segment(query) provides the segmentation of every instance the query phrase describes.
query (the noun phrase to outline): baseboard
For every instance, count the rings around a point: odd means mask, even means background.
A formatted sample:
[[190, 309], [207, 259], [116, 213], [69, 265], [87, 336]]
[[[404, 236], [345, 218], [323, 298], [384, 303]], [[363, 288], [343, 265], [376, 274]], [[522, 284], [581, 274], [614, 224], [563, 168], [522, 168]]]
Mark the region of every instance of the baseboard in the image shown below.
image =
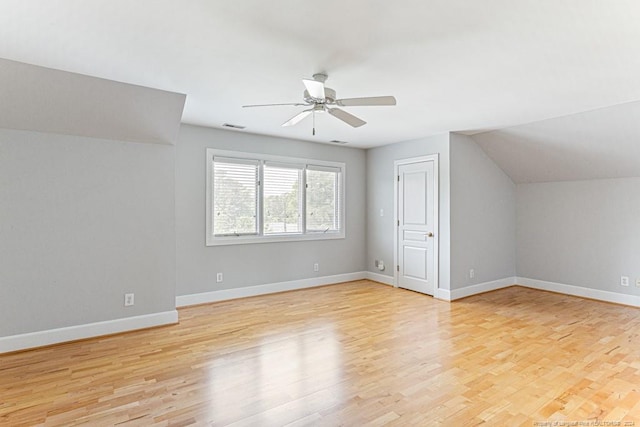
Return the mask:
[[368, 271], [366, 271], [366, 279], [378, 282], [384, 284], [392, 286], [395, 286], [395, 282], [394, 277]]
[[516, 277], [508, 277], [505, 278], [473, 285], [458, 289], [450, 290], [440, 288], [436, 290], [435, 298], [447, 301], [452, 301], [466, 297], [512, 286], [516, 283]]
[[435, 293], [434, 298], [446, 301], [451, 301], [451, 291], [447, 289], [439, 288], [435, 290]]
[[640, 307], [640, 296], [624, 294], [564, 284], [520, 277], [516, 277], [516, 283], [521, 286], [535, 289], [555, 292], [575, 296], [636, 307]]
[[289, 281], [245, 287], [178, 296], [176, 298], [176, 306], [181, 307], [247, 297], [308, 288], [364, 279], [366, 278], [366, 271], [357, 272]]
[[143, 315], [73, 326], [2, 337], [0, 337], [0, 354], [66, 342], [129, 331], [170, 324], [174, 324], [178, 322], [178, 313], [175, 309], [170, 311]]

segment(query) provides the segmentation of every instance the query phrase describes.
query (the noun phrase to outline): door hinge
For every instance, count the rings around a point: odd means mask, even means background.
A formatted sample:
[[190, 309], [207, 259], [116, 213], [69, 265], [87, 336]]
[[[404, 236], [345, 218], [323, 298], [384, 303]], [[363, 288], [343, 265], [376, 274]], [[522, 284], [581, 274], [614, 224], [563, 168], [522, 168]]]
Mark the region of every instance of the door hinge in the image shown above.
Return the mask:
[[397, 226], [400, 226], [400, 222], [401, 221], [397, 220]]
[[400, 175], [397, 176], [397, 180], [399, 183], [400, 179]]
[[399, 265], [397, 265], [397, 270], [399, 273], [400, 270]]

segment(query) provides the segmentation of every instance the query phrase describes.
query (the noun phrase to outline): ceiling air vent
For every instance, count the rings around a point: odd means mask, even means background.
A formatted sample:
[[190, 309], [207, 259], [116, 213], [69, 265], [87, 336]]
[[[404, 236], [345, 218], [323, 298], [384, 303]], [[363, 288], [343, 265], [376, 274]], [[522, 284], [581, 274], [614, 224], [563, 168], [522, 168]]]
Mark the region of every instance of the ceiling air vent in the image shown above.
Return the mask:
[[329, 142], [336, 144], [346, 144], [349, 142], [336, 140], [332, 140]]
[[236, 129], [240, 130], [245, 129], [245, 126], [238, 125], [227, 123], [225, 123], [221, 126], [228, 128]]

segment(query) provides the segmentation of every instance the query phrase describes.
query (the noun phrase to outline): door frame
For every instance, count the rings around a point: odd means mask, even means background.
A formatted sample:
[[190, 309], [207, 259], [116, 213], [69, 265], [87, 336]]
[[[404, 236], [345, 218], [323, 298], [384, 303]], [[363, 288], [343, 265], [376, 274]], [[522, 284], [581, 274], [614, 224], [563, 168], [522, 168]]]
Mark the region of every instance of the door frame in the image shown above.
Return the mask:
[[436, 205], [434, 211], [434, 248], [433, 252], [434, 260], [434, 271], [433, 296], [436, 298], [439, 287], [439, 212], [440, 208], [439, 189], [439, 153], [431, 154], [430, 155], [394, 160], [394, 257], [394, 287], [398, 287], [399, 280], [398, 247], [399, 238], [398, 234], [399, 226], [399, 217], [398, 213], [399, 209], [399, 170], [400, 166], [409, 164], [429, 161], [433, 161], [434, 170], [433, 173], [433, 191], [434, 201]]

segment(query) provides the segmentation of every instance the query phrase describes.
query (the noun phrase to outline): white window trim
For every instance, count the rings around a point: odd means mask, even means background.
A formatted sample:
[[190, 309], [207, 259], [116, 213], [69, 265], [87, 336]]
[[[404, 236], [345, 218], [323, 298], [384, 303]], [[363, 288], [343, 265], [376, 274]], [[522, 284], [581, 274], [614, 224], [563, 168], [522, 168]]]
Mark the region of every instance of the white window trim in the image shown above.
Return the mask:
[[[206, 148], [206, 245], [211, 246], [279, 242], [344, 239], [346, 234], [346, 164], [341, 162], [326, 161], [313, 159], [279, 156], [255, 153], [222, 150]], [[325, 167], [332, 170], [340, 169], [340, 198], [338, 202], [341, 207], [339, 220], [342, 228], [338, 231], [325, 233], [319, 232], [306, 232], [303, 228], [303, 233], [280, 235], [276, 234], [268, 235], [263, 235], [262, 224], [263, 220], [262, 207], [263, 203], [262, 184], [259, 189], [259, 210], [258, 217], [259, 235], [237, 236], [214, 236], [213, 231], [212, 203], [213, 199], [213, 156], [220, 157], [227, 157], [236, 159], [257, 160], [262, 164], [270, 162], [292, 165], [297, 164], [304, 167], [308, 165], [311, 169]], [[303, 193], [303, 210], [300, 215], [305, 215], [306, 203], [306, 188]], [[262, 167], [259, 168], [260, 178], [262, 182]]]

